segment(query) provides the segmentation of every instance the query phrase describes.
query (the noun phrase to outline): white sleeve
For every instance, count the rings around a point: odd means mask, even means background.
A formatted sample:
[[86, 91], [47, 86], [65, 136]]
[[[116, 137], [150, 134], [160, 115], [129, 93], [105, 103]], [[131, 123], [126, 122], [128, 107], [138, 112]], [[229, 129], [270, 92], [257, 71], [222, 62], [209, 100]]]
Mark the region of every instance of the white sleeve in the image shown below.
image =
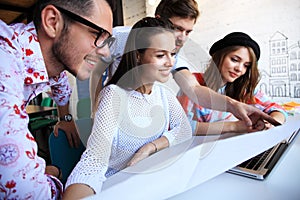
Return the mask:
[[180, 143], [189, 139], [192, 137], [192, 130], [190, 124], [186, 115], [181, 105], [172, 91], [166, 90], [166, 94], [168, 102], [169, 108], [169, 130], [164, 133], [164, 135], [168, 138], [170, 147], [171, 146]]
[[91, 135], [88, 140], [87, 147], [85, 151], [82, 155], [80, 160], [75, 167], [72, 172], [67, 181], [66, 186], [67, 187], [72, 184], [79, 183], [85, 184], [91, 187], [97, 193], [101, 192], [102, 185], [105, 178], [105, 174], [108, 168], [109, 160], [111, 152], [111, 148], [114, 135], [117, 126], [117, 122], [119, 115], [120, 98], [117, 91], [115, 85], [109, 85], [102, 90], [99, 96], [99, 104], [95, 115], [94, 122]]

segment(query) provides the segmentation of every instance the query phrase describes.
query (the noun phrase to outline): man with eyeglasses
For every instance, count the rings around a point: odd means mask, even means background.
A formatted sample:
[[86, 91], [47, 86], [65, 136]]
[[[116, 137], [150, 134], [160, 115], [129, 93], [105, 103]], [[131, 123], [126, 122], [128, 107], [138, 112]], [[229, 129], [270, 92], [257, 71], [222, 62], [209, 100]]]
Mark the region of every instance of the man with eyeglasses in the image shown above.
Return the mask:
[[37, 144], [28, 128], [29, 117], [26, 111], [27, 104], [37, 95], [44, 91], [51, 90], [53, 98], [59, 107], [59, 115], [63, 118], [55, 127], [55, 133], [59, 127], [66, 132], [71, 146], [77, 146], [79, 138], [74, 121], [64, 115], [69, 115], [68, 108], [68, 103], [71, 91], [66, 72], [67, 71], [81, 80], [87, 79], [94, 68], [99, 58], [106, 58], [110, 56], [110, 47], [114, 45], [114, 40], [111, 36], [112, 28], [112, 12], [108, 3], [104, 0], [39, 0], [36, 5], [34, 21], [28, 24], [14, 24], [8, 25], [0, 20], [0, 56], [1, 60], [0, 67], [0, 192], [0, 199], [60, 199], [62, 194], [62, 184], [56, 177], [60, 178], [60, 169], [54, 166], [45, 166], [45, 161], [37, 155]]
[[[192, 100], [201, 106], [221, 111], [227, 111], [232, 113], [239, 119], [244, 121], [249, 126], [255, 125], [260, 120], [264, 119], [275, 125], [278, 124], [274, 119], [262, 112], [252, 106], [250, 106], [219, 94], [205, 87], [201, 86], [189, 70], [189, 65], [180, 55], [180, 50], [188, 39], [190, 33], [191, 33], [199, 15], [198, 5], [195, 0], [161, 0], [155, 11], [155, 16], [168, 19], [174, 24], [176, 39], [176, 47], [179, 53], [176, 57], [176, 62], [172, 70], [173, 78], [180, 87], [181, 90]], [[114, 27], [113, 32], [117, 39], [117, 48], [114, 53], [112, 63], [109, 67], [110, 74], [112, 74], [118, 66], [124, 49], [124, 45], [131, 27]], [[93, 112], [95, 109], [95, 92], [96, 94], [101, 90], [102, 85], [99, 79], [103, 82], [100, 78], [105, 69], [105, 64], [100, 68], [94, 71], [93, 72], [90, 81], [90, 92], [92, 108]]]

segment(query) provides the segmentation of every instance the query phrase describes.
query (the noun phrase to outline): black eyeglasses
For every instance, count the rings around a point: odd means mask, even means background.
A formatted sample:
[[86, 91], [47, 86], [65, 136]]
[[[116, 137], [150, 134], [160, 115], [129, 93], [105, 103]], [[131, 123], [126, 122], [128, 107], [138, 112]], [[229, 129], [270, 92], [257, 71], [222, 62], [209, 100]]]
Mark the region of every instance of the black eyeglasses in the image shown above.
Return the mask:
[[94, 42], [94, 45], [99, 48], [101, 48], [107, 45], [110, 47], [112, 46], [115, 40], [109, 32], [103, 28], [95, 24], [76, 14], [72, 12], [58, 6], [55, 6], [59, 11], [63, 13], [71, 19], [76, 21], [87, 26], [96, 30], [99, 31], [96, 38]]

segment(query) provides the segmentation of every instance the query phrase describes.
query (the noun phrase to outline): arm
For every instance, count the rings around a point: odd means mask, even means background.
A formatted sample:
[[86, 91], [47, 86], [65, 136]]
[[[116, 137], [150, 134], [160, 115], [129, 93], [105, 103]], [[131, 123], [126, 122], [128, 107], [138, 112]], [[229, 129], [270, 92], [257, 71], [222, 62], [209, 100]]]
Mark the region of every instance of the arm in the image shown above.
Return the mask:
[[[259, 120], [256, 124], [255, 126], [246, 126], [244, 122], [239, 120], [235, 121], [228, 121], [208, 122], [192, 122], [196, 124], [194, 135], [211, 135], [229, 133], [247, 133], [265, 130], [274, 127], [273, 125], [263, 120]], [[285, 123], [285, 118], [283, 114], [279, 111], [275, 111], [269, 114], [276, 120], [281, 123]]]
[[[51, 92], [50, 96], [52, 97], [57, 105], [58, 109], [58, 116], [61, 117], [65, 115], [70, 113], [69, 110], [69, 100], [72, 92], [71, 87], [69, 83], [68, 77], [66, 71], [62, 72], [58, 78], [50, 78]], [[60, 121], [55, 125], [54, 130], [54, 135], [58, 137], [58, 129], [60, 129], [64, 130], [68, 139], [69, 143], [71, 147], [78, 147], [80, 142], [80, 139], [78, 131], [74, 120], [70, 122]]]
[[[283, 107], [282, 107], [278, 104], [274, 102], [265, 94], [259, 90], [255, 90], [255, 94], [254, 95], [256, 103], [255, 106], [259, 109], [273, 117], [275, 120], [282, 124], [286, 121], [287, 116], [288, 116], [286, 111], [285, 111]], [[265, 123], [266, 127], [266, 130], [274, 126], [270, 123], [266, 121]]]
[[[53, 176], [45, 174], [45, 161], [37, 155], [37, 144], [28, 128], [29, 117], [26, 111], [26, 101], [31, 101], [29, 93], [32, 93], [30, 85], [24, 89], [24, 81], [26, 76], [23, 68], [24, 66], [18, 58], [22, 58], [22, 55], [11, 55], [3, 50], [0, 44], [0, 55], [1, 59], [0, 68], [0, 97], [1, 101], [0, 106], [0, 126], [1, 124], [0, 135], [1, 163], [0, 165], [1, 189], [2, 190], [0, 196], [4, 198], [19, 199], [26, 199], [29, 194], [35, 194], [35, 199], [52, 199], [51, 195], [59, 195], [61, 188], [59, 188], [60, 183]], [[11, 187], [5, 187], [5, 185], [9, 185]], [[2, 45], [3, 40], [0, 39]], [[37, 88], [40, 84], [36, 84]], [[23, 95], [27, 92], [27, 96]], [[34, 66], [34, 64], [29, 66]]]
[[127, 166], [130, 166], [134, 165], [140, 161], [161, 150], [168, 147], [169, 146], [169, 142], [167, 138], [164, 136], [161, 137], [151, 142], [146, 144], [140, 148], [134, 156], [127, 164]]
[[179, 71], [174, 74], [174, 78], [177, 83], [186, 95], [194, 102], [204, 107], [210, 108], [215, 110], [231, 112], [233, 114], [239, 119], [245, 122], [246, 126], [251, 126], [252, 124], [256, 124], [260, 119], [264, 119], [274, 125], [280, 124], [270, 116], [262, 112], [258, 109], [240, 102], [239, 102], [224, 95], [221, 95], [204, 86], [202, 86], [198, 83], [196, 79], [188, 69], [184, 69]]
[[66, 188], [66, 189], [63, 196], [63, 200], [70, 200], [79, 199], [90, 196], [96, 193], [94, 191], [91, 187], [87, 186], [89, 185], [81, 184], [73, 184]]
[[[279, 111], [274, 111], [270, 113], [270, 117], [271, 116], [277, 121], [282, 124], [285, 123], [286, 119], [285, 115], [281, 112]], [[272, 125], [272, 124], [266, 121], [265, 122], [265, 129], [269, 129], [275, 126]]]
[[[79, 133], [76, 126], [74, 119], [71, 119], [73, 120], [69, 122], [63, 121], [58, 121], [54, 127], [54, 134], [57, 138], [58, 134], [58, 129], [64, 130], [66, 134], [70, 147], [78, 147], [80, 143], [80, 138]], [[58, 116], [61, 117], [70, 113], [69, 110], [69, 103], [65, 104], [67, 105], [61, 106], [57, 106], [58, 108]]]
[[96, 113], [95, 114], [94, 122], [92, 132], [89, 138], [86, 150], [82, 155], [80, 160], [75, 167], [69, 177], [66, 184], [66, 189], [64, 195], [64, 199], [77, 199], [81, 198], [101, 192], [102, 184], [105, 179], [106, 179], [105, 174], [108, 168], [109, 160], [111, 153], [112, 144], [113, 138], [118, 122], [119, 113], [117, 108], [119, 108], [120, 104], [120, 99], [116, 98], [117, 97], [113, 89], [109, 87], [105, 87], [101, 92], [99, 96], [99, 105]]
[[252, 127], [246, 126], [244, 122], [239, 120], [237, 121], [229, 121], [209, 122], [196, 122], [196, 126], [194, 134], [195, 135], [199, 136], [200, 135], [214, 135], [228, 133], [247, 133], [251, 132], [260, 131], [265, 128], [263, 121], [260, 121], [256, 127]]

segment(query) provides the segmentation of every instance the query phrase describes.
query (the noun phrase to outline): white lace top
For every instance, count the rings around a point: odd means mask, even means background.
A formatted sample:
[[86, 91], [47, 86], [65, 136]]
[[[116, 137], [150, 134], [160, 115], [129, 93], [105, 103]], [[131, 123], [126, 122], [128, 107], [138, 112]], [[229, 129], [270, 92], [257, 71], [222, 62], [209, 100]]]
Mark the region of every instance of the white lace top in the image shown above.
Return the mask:
[[191, 138], [192, 134], [191, 128], [184, 112], [181, 106], [173, 93], [169, 90], [165, 89], [163, 85], [157, 83], [153, 86], [151, 94], [142, 94], [136, 91], [127, 91], [115, 85], [109, 85], [102, 90], [99, 96], [99, 105], [94, 120], [94, 124], [91, 135], [88, 140], [87, 148], [69, 177], [66, 186], [76, 183], [82, 183], [90, 186], [96, 193], [100, 193], [103, 181], [109, 176], [125, 168], [128, 162], [137, 150], [147, 143], [163, 136], [167, 138], [170, 146], [177, 144]]

